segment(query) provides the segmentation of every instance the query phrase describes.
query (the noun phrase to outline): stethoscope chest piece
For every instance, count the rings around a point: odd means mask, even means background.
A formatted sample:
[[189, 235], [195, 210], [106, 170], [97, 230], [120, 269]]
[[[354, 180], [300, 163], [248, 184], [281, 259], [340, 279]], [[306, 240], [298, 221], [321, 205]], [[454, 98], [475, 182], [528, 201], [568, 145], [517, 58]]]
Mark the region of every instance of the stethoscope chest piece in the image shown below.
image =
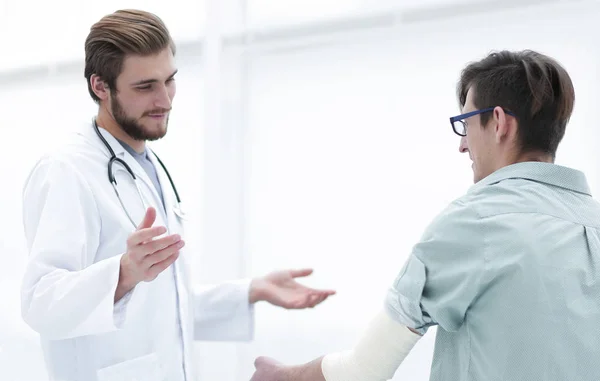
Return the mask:
[[183, 220], [188, 220], [187, 213], [181, 202], [179, 202], [178, 205], [177, 205], [173, 207], [173, 211], [177, 216]]

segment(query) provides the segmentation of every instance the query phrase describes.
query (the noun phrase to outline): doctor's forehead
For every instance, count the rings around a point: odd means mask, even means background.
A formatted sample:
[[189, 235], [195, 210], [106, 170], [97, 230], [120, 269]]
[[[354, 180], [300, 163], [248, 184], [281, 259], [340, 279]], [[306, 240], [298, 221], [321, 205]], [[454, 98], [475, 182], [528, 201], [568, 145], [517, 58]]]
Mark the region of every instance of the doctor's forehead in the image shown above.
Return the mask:
[[174, 57], [170, 49], [168, 48], [157, 54], [144, 56], [138, 55], [128, 55], [123, 61], [122, 69], [118, 80], [130, 84], [136, 83], [140, 81], [151, 81], [149, 80], [163, 81], [169, 79], [176, 71], [176, 66]]

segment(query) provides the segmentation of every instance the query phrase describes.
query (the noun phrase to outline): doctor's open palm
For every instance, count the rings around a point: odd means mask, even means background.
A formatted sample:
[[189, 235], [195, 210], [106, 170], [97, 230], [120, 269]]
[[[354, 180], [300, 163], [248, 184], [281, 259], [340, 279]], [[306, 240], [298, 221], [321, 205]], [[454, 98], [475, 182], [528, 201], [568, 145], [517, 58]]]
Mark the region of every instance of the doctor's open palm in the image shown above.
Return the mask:
[[163, 271], [169, 267], [178, 257], [180, 249], [184, 247], [184, 242], [178, 234], [168, 235], [157, 239], [153, 239], [165, 233], [167, 229], [163, 226], [152, 226], [156, 219], [156, 210], [150, 206], [147, 210], [143, 220], [135, 231], [128, 237], [126, 253], [121, 257], [119, 279], [117, 289], [115, 293], [115, 303], [119, 300], [139, 283], [143, 281], [152, 281]]
[[261, 297], [253, 297], [251, 292], [251, 303], [254, 299], [263, 300], [273, 305], [289, 309], [297, 309], [312, 308], [326, 300], [330, 296], [336, 293], [334, 290], [320, 290], [311, 288], [303, 285], [297, 282], [296, 278], [309, 276], [314, 271], [311, 269], [302, 269], [298, 270], [282, 270], [273, 272], [263, 277], [254, 280], [252, 289]]

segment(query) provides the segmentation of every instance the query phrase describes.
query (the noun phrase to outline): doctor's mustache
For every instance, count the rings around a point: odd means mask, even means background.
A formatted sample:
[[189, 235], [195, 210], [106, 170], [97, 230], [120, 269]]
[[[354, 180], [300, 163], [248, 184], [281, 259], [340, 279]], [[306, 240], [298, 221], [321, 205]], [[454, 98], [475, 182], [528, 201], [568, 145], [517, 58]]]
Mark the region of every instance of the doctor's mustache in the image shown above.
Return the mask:
[[143, 116], [147, 116], [160, 114], [164, 114], [168, 113], [173, 109], [171, 108], [166, 109], [162, 108], [160, 109], [155, 109], [148, 111], [143, 114]]

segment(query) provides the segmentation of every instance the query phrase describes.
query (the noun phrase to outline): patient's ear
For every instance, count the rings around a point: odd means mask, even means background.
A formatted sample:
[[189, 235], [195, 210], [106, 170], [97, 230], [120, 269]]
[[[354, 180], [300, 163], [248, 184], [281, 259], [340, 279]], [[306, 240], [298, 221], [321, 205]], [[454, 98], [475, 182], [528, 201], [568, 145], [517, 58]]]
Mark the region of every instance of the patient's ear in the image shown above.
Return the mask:
[[499, 143], [505, 140], [510, 139], [514, 140], [517, 135], [517, 131], [515, 122], [515, 118], [509, 118], [505, 111], [500, 107], [496, 107], [493, 112], [493, 120], [495, 123], [495, 132], [496, 130], [495, 139], [497, 143]]

